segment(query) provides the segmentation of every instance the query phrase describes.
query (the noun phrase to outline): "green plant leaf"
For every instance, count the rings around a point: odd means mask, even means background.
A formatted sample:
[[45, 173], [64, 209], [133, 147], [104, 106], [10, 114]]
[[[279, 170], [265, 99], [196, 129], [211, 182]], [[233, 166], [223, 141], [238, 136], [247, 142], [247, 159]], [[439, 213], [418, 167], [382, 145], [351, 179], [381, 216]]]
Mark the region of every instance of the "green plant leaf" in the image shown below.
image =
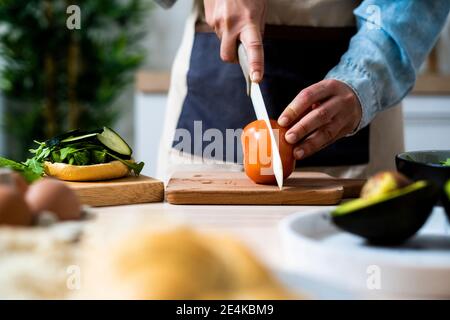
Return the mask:
[[40, 178], [43, 175], [37, 173], [24, 164], [11, 160], [6, 158], [0, 157], [0, 167], [7, 168], [8, 168], [17, 172], [23, 176], [28, 183], [30, 183]]
[[77, 152], [79, 150], [70, 146], [66, 146], [68, 147], [61, 148], [60, 151], [60, 158], [61, 162], [63, 162], [71, 155]]
[[61, 162], [60, 151], [58, 150], [56, 150], [51, 153], [51, 158], [52, 162]]
[[117, 160], [120, 161], [127, 166], [133, 171], [136, 176], [139, 176], [145, 164], [142, 162], [136, 163], [128, 160], [124, 160], [114, 154], [108, 153], [108, 155]]
[[92, 162], [96, 164], [98, 164], [105, 163], [106, 161], [107, 154], [106, 150], [92, 150], [91, 153]]
[[91, 164], [90, 161], [90, 152], [87, 150], [80, 150], [77, 152], [75, 152], [70, 155], [74, 158], [73, 164], [78, 165], [86, 165]]
[[446, 161], [441, 161], [440, 164], [444, 166], [450, 166], [450, 158], [447, 158]]
[[36, 174], [42, 176], [44, 172], [44, 166], [43, 161], [40, 161], [35, 158], [30, 158], [32, 159], [28, 159], [24, 164], [26, 166]]

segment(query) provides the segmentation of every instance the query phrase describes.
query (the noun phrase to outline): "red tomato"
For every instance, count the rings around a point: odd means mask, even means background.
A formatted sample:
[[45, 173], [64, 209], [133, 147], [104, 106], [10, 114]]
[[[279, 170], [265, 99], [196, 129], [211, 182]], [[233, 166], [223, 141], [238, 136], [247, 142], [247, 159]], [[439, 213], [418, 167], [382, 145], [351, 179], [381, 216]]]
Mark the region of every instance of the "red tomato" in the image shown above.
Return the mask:
[[[244, 159], [244, 167], [247, 176], [256, 183], [263, 184], [276, 184], [276, 179], [272, 167], [272, 153], [270, 139], [270, 134], [265, 122], [262, 120], [257, 120], [247, 125], [244, 129], [241, 137]], [[275, 120], [269, 120], [274, 131], [275, 139], [277, 140], [283, 167], [283, 176], [285, 180], [293, 172], [295, 165], [295, 160], [293, 154], [293, 145], [286, 142], [285, 137], [287, 129], [279, 126]]]

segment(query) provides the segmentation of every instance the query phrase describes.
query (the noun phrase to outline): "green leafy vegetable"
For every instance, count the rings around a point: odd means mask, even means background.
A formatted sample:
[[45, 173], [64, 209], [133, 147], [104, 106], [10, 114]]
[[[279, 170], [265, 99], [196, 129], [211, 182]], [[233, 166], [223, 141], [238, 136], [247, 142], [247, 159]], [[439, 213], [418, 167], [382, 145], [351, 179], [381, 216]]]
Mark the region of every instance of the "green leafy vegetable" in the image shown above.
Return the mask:
[[[135, 175], [139, 175], [143, 168], [144, 162], [136, 163], [131, 160], [131, 148], [129, 155], [123, 154], [119, 154], [108, 148], [102, 141], [98, 139], [98, 133], [102, 130], [96, 130], [95, 132], [87, 133], [77, 130], [48, 140], [44, 142], [35, 141], [37, 148], [28, 150], [34, 156], [28, 159], [23, 163], [20, 163], [0, 157], [0, 167], [7, 167], [20, 172], [31, 182], [40, 177], [44, 174], [44, 162], [49, 161], [55, 163], [63, 163], [75, 165], [89, 165], [105, 163], [115, 160], [120, 161], [128, 167]], [[124, 141], [116, 132], [113, 138], [120, 141]]]
[[144, 166], [144, 162], [136, 163], [128, 160], [124, 160], [115, 155], [108, 153], [108, 155], [115, 159], [120, 161], [127, 166], [133, 171], [135, 175], [139, 175], [142, 170]]
[[27, 166], [24, 164], [16, 162], [12, 160], [1, 157], [0, 158], [0, 167], [7, 168], [8, 168], [17, 172], [21, 174], [25, 179], [28, 183], [30, 183], [40, 178], [41, 174], [36, 173]]
[[449, 166], [450, 168], [450, 158], [447, 158], [446, 161], [441, 161], [440, 164], [444, 166]]
[[73, 155], [74, 153], [78, 152], [78, 149], [69, 146], [61, 149], [60, 150], [60, 158], [62, 162], [70, 157], [69, 156], [69, 155]]
[[106, 161], [107, 155], [107, 151], [105, 150], [97, 150], [93, 149], [91, 153], [92, 158], [95, 163], [105, 163]]
[[26, 166], [32, 171], [36, 174], [42, 176], [44, 172], [44, 169], [43, 162], [35, 158], [30, 158], [32, 159], [27, 159], [27, 161], [23, 164]]

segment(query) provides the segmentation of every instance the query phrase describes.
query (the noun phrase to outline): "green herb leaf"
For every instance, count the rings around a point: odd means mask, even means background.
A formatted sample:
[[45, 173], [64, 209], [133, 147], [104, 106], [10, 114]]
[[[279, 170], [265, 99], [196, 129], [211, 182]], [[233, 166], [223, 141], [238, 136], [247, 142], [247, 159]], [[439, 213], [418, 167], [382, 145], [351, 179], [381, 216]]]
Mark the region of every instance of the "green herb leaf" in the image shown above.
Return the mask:
[[62, 161], [60, 155], [60, 151], [58, 150], [56, 150], [51, 153], [51, 158], [52, 162], [57, 163]]
[[139, 175], [145, 165], [144, 162], [136, 163], [131, 161], [125, 160], [124, 160], [113, 154], [112, 153], [108, 153], [108, 155], [117, 160], [120, 161], [127, 166], [133, 171], [136, 176], [140, 176]]
[[44, 172], [44, 168], [43, 161], [40, 161], [35, 158], [30, 158], [32, 159], [28, 159], [25, 163], [22, 163], [36, 174], [42, 176]]
[[79, 151], [72, 153], [71, 156], [74, 160], [73, 164], [78, 165], [86, 165], [90, 164], [90, 152], [87, 150], [79, 150]]
[[29, 168], [24, 164], [16, 162], [12, 160], [1, 157], [0, 158], [0, 167], [8, 168], [13, 170], [17, 172], [23, 176], [28, 183], [30, 183], [38, 179], [42, 176], [42, 174], [38, 174]]
[[440, 164], [444, 166], [450, 166], [450, 158], [447, 158], [446, 161], [441, 161]]
[[105, 163], [107, 154], [106, 150], [102, 149], [104, 150], [92, 150], [91, 153], [92, 162], [96, 164], [98, 164]]
[[67, 147], [60, 149], [60, 158], [63, 163], [69, 156], [70, 155], [78, 151], [79, 150], [70, 146], [67, 146]]

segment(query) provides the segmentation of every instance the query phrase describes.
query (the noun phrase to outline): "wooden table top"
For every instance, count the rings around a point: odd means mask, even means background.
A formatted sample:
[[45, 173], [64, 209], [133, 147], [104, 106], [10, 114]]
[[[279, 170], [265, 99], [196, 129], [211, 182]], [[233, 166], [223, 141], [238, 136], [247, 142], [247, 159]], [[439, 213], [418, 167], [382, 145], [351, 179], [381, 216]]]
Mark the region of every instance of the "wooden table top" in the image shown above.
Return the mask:
[[166, 203], [147, 204], [96, 208], [92, 210], [98, 216], [94, 223], [94, 227], [102, 229], [102, 233], [113, 234], [119, 233], [136, 226], [149, 225], [161, 218], [184, 222], [200, 229], [217, 230], [235, 235], [251, 248], [255, 254], [261, 258], [269, 267], [281, 268], [283, 263], [278, 228], [278, 222], [287, 215], [297, 212], [310, 212], [319, 208], [326, 208], [322, 206], [195, 206], [173, 205]]

